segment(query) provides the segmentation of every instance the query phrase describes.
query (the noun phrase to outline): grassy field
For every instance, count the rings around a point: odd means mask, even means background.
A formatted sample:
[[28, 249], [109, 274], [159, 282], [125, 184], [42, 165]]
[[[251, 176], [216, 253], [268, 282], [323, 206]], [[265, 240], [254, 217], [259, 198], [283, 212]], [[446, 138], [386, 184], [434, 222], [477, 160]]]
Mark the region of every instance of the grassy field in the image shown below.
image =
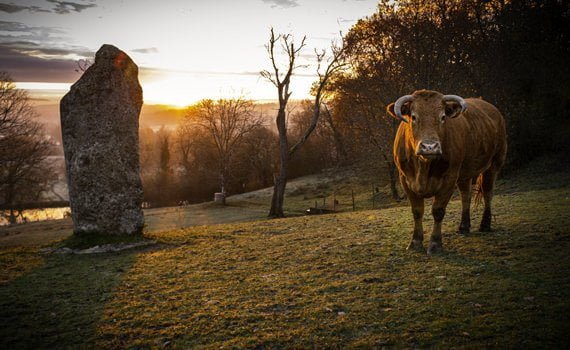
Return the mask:
[[[368, 167], [360, 169], [351, 168], [338, 170], [330, 169], [318, 174], [292, 179], [288, 184], [284, 209], [288, 216], [304, 215], [306, 209], [318, 202], [318, 206], [333, 209], [333, 199], [338, 200], [337, 211], [352, 211], [352, 196], [354, 192], [354, 203], [357, 210], [401, 205], [405, 202], [395, 203], [389, 198], [389, 185], [380, 178], [386, 170]], [[270, 206], [273, 187], [256, 191], [230, 196], [226, 207], [209, 202], [180, 207], [171, 207], [144, 209], [146, 232], [173, 230], [187, 227], [258, 220], [266, 218]], [[31, 222], [24, 225], [0, 226], [0, 248], [42, 245], [70, 237], [73, 231], [72, 219], [68, 218], [59, 220], [48, 220]], [[372, 191], [378, 189], [373, 198]]]
[[[63, 255], [42, 253], [41, 246], [5, 247], [0, 250], [0, 348], [217, 348], [331, 348], [432, 347], [567, 348], [570, 327], [570, 174], [566, 171], [542, 171], [540, 164], [500, 183], [495, 202], [494, 233], [473, 232], [464, 236], [454, 233], [460, 217], [459, 201], [452, 201], [444, 221], [444, 253], [434, 256], [404, 250], [411, 235], [412, 219], [408, 206], [325, 215], [196, 227], [146, 234], [158, 244], [136, 250], [96, 255]], [[473, 222], [479, 223], [482, 208], [474, 209]], [[431, 227], [431, 219], [427, 217], [426, 229]]]
[[[342, 212], [353, 210], [353, 194], [354, 196], [354, 209], [360, 210], [389, 207], [402, 204], [391, 200], [389, 184], [387, 178], [387, 170], [381, 163], [374, 166], [360, 166], [356, 168], [327, 169], [318, 174], [304, 176], [288, 181], [286, 189], [286, 199], [284, 203], [284, 212], [289, 215], [303, 215], [308, 208], [317, 206]], [[270, 207], [273, 187], [228, 197], [228, 205], [251, 208], [262, 208], [266, 210]], [[333, 203], [335, 199], [338, 203], [333, 207]]]

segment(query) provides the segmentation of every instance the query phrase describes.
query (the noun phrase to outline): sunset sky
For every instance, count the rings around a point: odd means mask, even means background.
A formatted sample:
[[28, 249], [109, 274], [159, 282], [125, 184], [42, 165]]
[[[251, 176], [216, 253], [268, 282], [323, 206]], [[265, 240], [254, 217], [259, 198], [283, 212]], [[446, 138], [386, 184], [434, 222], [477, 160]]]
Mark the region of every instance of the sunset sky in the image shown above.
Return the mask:
[[[113, 44], [128, 53], [140, 67], [140, 77], [146, 103], [155, 104], [188, 105], [202, 98], [226, 97], [241, 94], [256, 100], [277, 98], [275, 89], [258, 75], [260, 70], [269, 68], [270, 64], [264, 47], [269, 35], [269, 28], [273, 26], [277, 33], [292, 33], [297, 41], [307, 34], [307, 45], [302, 54], [303, 63], [309, 64], [314, 61], [314, 48], [328, 48], [332, 40], [340, 38], [339, 31], [345, 33], [358, 19], [373, 13], [376, 8], [377, 0], [184, 0], [151, 1], [147, 0], [15, 0], [0, 2], [0, 70], [8, 71], [21, 88], [29, 89], [33, 97], [53, 100], [62, 96], [79, 76], [75, 69], [75, 60], [93, 57], [96, 50], [104, 43]], [[313, 66], [298, 71], [293, 83], [293, 98], [300, 99], [308, 96], [310, 85], [315, 79]]]

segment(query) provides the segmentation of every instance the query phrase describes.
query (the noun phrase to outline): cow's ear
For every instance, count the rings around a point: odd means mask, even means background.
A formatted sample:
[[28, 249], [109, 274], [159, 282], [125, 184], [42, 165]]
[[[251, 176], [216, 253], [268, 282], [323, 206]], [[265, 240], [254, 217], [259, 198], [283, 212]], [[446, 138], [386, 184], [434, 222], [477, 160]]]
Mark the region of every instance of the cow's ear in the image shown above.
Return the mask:
[[[403, 105], [402, 104], [401, 111], [403, 116], [407, 116], [408, 121], [409, 120], [410, 110], [410, 102], [408, 102]], [[387, 111], [389, 115], [398, 120], [400, 120], [396, 115], [394, 111], [394, 103], [390, 103], [386, 108]]]
[[445, 103], [444, 101], [445, 114], [446, 118], [454, 118], [458, 116], [461, 112], [462, 108], [460, 104], [458, 102], [454, 101], [446, 101]]

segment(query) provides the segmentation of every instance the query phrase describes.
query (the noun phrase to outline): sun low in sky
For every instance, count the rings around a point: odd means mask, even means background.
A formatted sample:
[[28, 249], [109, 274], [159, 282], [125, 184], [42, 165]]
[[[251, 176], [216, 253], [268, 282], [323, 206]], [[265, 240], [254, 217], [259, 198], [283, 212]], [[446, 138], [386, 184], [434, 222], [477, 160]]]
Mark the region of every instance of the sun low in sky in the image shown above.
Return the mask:
[[23, 0], [11, 1], [0, 1], [0, 70], [9, 71], [19, 87], [28, 89], [34, 98], [60, 98], [81, 75], [76, 70], [76, 61], [80, 59], [92, 59], [98, 48], [105, 43], [115, 45], [130, 55], [139, 66], [141, 83], [143, 87], [145, 103], [184, 106], [205, 98], [229, 97], [239, 94], [255, 100], [276, 99], [276, 93], [273, 86], [260, 77], [259, 71], [271, 68], [264, 45], [268, 42], [270, 26], [278, 33], [291, 33], [297, 41], [307, 34], [307, 46], [299, 59], [308, 67], [300, 69], [292, 84], [293, 98], [300, 99], [308, 96], [311, 83], [315, 80], [314, 49], [329, 48], [332, 40], [340, 40], [339, 31], [345, 33], [359, 19], [374, 12], [377, 2], [373, 0], [185, 0], [165, 0], [161, 1], [139, 0]]

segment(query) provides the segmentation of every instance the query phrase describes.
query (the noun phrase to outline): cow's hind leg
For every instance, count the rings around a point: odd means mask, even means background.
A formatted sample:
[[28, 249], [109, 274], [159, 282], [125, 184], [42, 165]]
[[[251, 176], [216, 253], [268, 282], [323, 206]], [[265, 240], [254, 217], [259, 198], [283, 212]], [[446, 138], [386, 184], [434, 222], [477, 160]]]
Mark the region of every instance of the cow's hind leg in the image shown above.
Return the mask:
[[482, 173], [480, 181], [480, 190], [482, 193], [484, 201], [484, 210], [479, 230], [482, 232], [487, 232], [491, 231], [491, 226], [492, 216], [491, 205], [493, 194], [494, 185], [497, 172], [491, 168]]
[[424, 202], [424, 199], [417, 196], [414, 192], [410, 190], [405, 183], [405, 181], [401, 181], [403, 187], [410, 201], [414, 222], [414, 228], [412, 238], [407, 248], [409, 250], [425, 251], [423, 245], [424, 232], [423, 229]]
[[471, 194], [472, 180], [473, 179], [469, 178], [465, 180], [459, 180], [457, 184], [461, 194], [462, 207], [462, 211], [461, 220], [458, 230], [459, 234], [466, 234], [470, 232], [470, 214]]

